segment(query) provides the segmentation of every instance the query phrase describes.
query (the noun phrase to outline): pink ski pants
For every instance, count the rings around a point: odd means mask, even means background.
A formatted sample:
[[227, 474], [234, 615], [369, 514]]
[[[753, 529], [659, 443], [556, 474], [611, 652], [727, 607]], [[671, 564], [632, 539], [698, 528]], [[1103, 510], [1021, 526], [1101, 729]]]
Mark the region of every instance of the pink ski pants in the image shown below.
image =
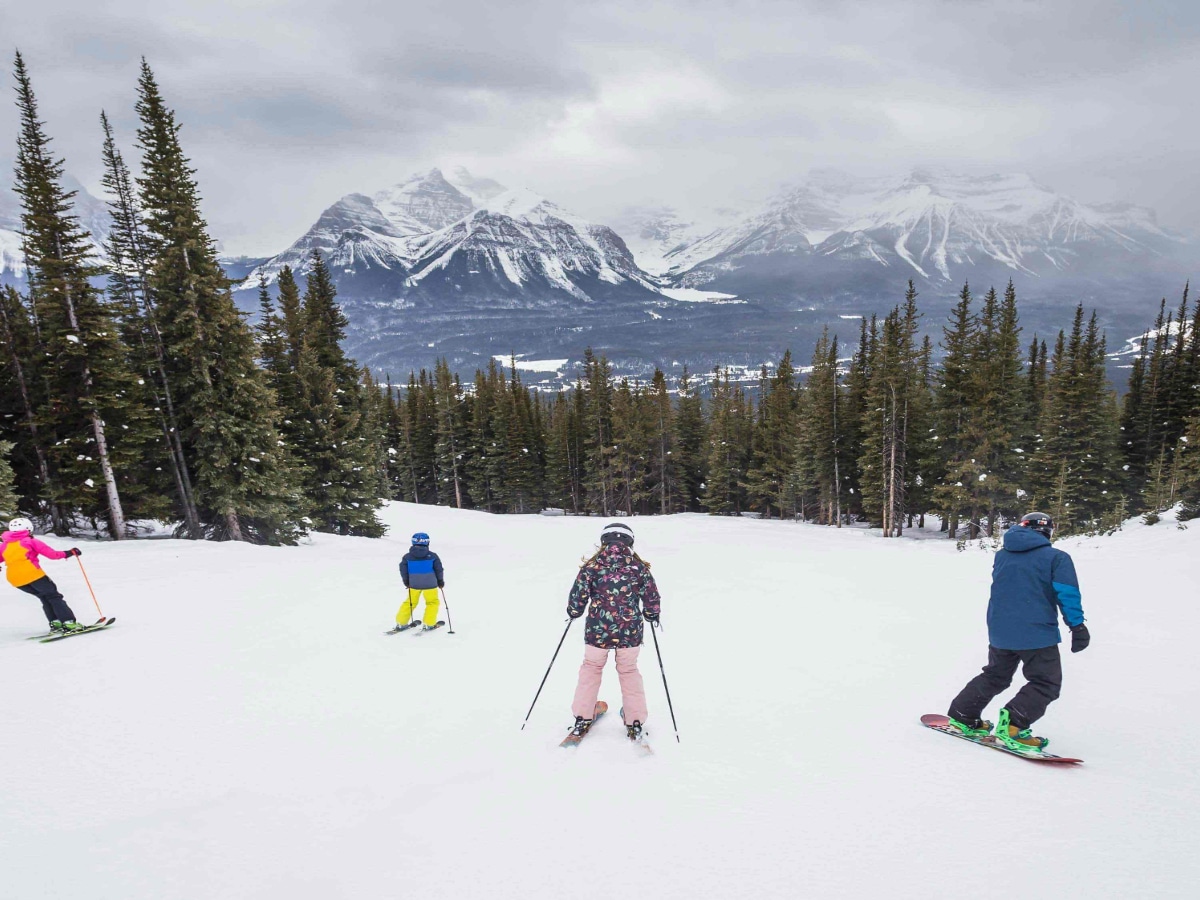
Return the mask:
[[[642, 677], [637, 667], [637, 662], [641, 647], [615, 649], [617, 671], [622, 694], [625, 724], [631, 724], [636, 721], [646, 724], [648, 714], [646, 697]], [[586, 645], [584, 659], [579, 672], [579, 679], [572, 706], [572, 714], [587, 719], [592, 718], [601, 685], [603, 670], [608, 658], [609, 650]]]

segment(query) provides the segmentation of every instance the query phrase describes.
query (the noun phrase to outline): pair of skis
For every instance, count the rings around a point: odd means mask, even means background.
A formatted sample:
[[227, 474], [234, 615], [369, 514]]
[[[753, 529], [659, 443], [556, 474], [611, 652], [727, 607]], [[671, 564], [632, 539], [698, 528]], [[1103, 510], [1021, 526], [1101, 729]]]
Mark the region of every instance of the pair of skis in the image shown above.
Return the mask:
[[392, 629], [384, 632], [385, 635], [392, 635], [411, 630], [418, 636], [432, 632], [445, 626], [447, 622], [440, 620], [432, 626], [428, 628], [423, 628], [421, 622], [417, 621], [402, 625], [398, 625]]
[[79, 635], [103, 630], [115, 623], [116, 617], [103, 617], [96, 622], [90, 625], [70, 631], [54, 631], [47, 634], [30, 636], [27, 640], [36, 640], [42, 643], [54, 642]]
[[[577, 734], [573, 731], [558, 745], [565, 748], [577, 747], [608, 710], [608, 704], [603, 701], [598, 701], [595, 706], [591, 726], [581, 734]], [[641, 755], [652, 755], [653, 751], [643, 734], [639, 739], [631, 742]]]

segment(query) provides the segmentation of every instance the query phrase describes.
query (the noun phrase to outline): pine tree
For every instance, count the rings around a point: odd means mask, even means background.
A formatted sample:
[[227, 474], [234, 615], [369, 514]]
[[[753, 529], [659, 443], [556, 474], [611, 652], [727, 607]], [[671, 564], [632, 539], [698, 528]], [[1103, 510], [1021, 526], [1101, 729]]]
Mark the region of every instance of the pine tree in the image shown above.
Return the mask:
[[164, 100], [150, 68], [143, 59], [139, 83], [138, 144], [142, 151], [142, 176], [137, 179], [150, 263], [147, 280], [164, 346], [167, 372], [173, 391], [200, 517], [212, 535], [237, 540], [292, 541], [301, 500], [293, 486], [276, 428], [278, 414], [263, 373], [256, 364], [256, 347], [250, 330], [234, 306], [229, 283], [218, 264], [215, 248], [199, 209], [199, 194], [194, 172], [179, 142], [180, 127]]
[[750, 503], [762, 511], [768, 518], [777, 513], [781, 517], [795, 513], [794, 494], [798, 430], [799, 394], [791, 352], [786, 350], [773, 376], [763, 378], [759, 410], [759, 425], [755, 430], [755, 447], [751, 470], [747, 473], [746, 484]]
[[1103, 515], [1118, 505], [1116, 436], [1118, 429], [1114, 396], [1108, 387], [1105, 371], [1105, 344], [1094, 313], [1085, 329], [1082, 303], [1077, 309], [1069, 338], [1060, 333], [1053, 357], [1053, 370], [1048, 379], [1046, 404], [1040, 429], [1041, 437], [1030, 466], [1036, 504], [1054, 517], [1063, 534], [1096, 526]]
[[649, 450], [651, 455], [648, 464], [649, 490], [655, 501], [654, 506], [657, 512], [664, 515], [686, 509], [686, 497], [681, 495], [681, 475], [676, 454], [676, 415], [664, 373], [656, 368], [651, 383], [647, 404], [652, 432]]
[[113, 307], [120, 312], [124, 340], [130, 351], [132, 370], [146, 374], [139, 382], [139, 404], [155, 410], [163, 450], [175, 489], [178, 516], [183, 519], [183, 534], [197, 540], [202, 533], [165, 359], [165, 352], [148, 284], [149, 262], [145, 236], [132, 177], [117, 146], [107, 115], [101, 112], [103, 138], [102, 157], [105, 172], [102, 182], [109, 196], [107, 205], [113, 223], [104, 245], [108, 260], [109, 280], [108, 291]]
[[[55, 500], [54, 481], [51, 471], [49, 431], [40, 423], [35, 411], [43, 406], [45, 381], [39, 373], [45, 354], [36, 352], [40, 342], [22, 296], [11, 285], [0, 289], [0, 334], [5, 352], [4, 363], [5, 386], [4, 397], [18, 400], [4, 418], [4, 423], [20, 421], [20, 430], [7, 431], [7, 435], [17, 440], [16, 474], [19, 493], [26, 498], [31, 507], [35, 501], [43, 503], [55, 533], [67, 534], [67, 515]], [[22, 454], [27, 447], [31, 453]], [[22, 463], [22, 455], [29, 457]]]
[[810, 497], [816, 508], [816, 519], [821, 524], [842, 526], [842, 472], [853, 467], [853, 462], [845, 458], [842, 440], [842, 430], [846, 416], [844, 392], [841, 387], [838, 359], [838, 341], [825, 328], [814, 348], [810, 376], [801, 397], [799, 433], [799, 448], [795, 478], [803, 497]]
[[984, 472], [983, 466], [971, 453], [968, 436], [969, 415], [972, 399], [972, 369], [977, 343], [978, 321], [971, 308], [972, 298], [968, 283], [964, 284], [950, 318], [949, 327], [943, 327], [943, 357], [936, 397], [935, 418], [938, 470], [932, 499], [943, 512], [943, 525], [952, 539], [957, 536], [959, 517], [965, 513], [968, 517], [972, 538], [978, 529], [971, 514], [972, 494], [968, 486]]
[[15, 473], [9, 461], [10, 456], [15, 444], [9, 441], [0, 441], [0, 517], [6, 520], [17, 515], [20, 503], [15, 487]]
[[611, 366], [605, 357], [597, 357], [589, 347], [585, 352], [583, 380], [584, 411], [583, 428], [585, 453], [584, 482], [590, 510], [607, 516], [616, 509], [615, 487], [612, 466], [614, 452], [613, 439], [613, 387]]
[[38, 413], [50, 441], [44, 451], [56, 479], [47, 487], [58, 506], [107, 519], [109, 533], [116, 540], [124, 538], [126, 528], [118, 475], [127, 464], [132, 472], [146, 461], [145, 410], [137, 405], [136, 379], [127, 368], [128, 355], [109, 310], [104, 306], [91, 280], [99, 273], [88, 245], [88, 235], [71, 212], [73, 193], [63, 186], [64, 161], [53, 157], [24, 60], [18, 52], [14, 66], [21, 123], [16, 164], [16, 191], [22, 202], [21, 224], [31, 303], [47, 403]]
[[686, 511], [699, 511], [703, 509], [701, 497], [707, 474], [705, 449], [707, 441], [707, 431], [702, 398], [695, 386], [685, 365], [680, 375], [678, 407], [675, 424], [676, 436], [676, 462], [678, 467], [682, 497], [682, 508]]
[[443, 357], [435, 367], [434, 377], [437, 411], [437, 466], [443, 480], [452, 490], [452, 503], [457, 508], [464, 508], [467, 504], [465, 469], [464, 463], [468, 445], [469, 423], [464, 414], [466, 410], [461, 382], [457, 376], [451, 374], [447, 360]]

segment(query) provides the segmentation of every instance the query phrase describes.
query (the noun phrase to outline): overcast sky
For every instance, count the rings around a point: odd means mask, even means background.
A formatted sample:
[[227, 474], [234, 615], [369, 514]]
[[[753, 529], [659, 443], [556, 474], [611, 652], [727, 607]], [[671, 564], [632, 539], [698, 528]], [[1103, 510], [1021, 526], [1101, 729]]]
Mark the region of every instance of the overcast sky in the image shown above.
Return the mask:
[[[1200, 230], [1200, 115], [1200, 4], [1179, 0], [1032, 2], [1024, 0], [787, 0], [783, 2], [492, 0], [425, 2], [277, 0], [230, 3], [207, 0], [62, 0], [15, 2], [0, 5], [0, 33], [25, 55], [54, 146], [81, 181], [99, 188], [99, 111], [106, 108], [127, 148], [131, 142], [138, 59], [145, 54], [184, 126], [183, 144], [196, 165], [213, 233], [231, 253], [273, 254], [299, 236], [325, 207], [349, 191], [371, 192], [433, 165], [461, 165], [512, 186], [526, 186], [596, 221], [613, 220], [626, 205], [669, 204], [681, 208], [742, 204], [824, 165], [873, 174], [931, 163], [969, 171], [1022, 171], [1084, 202], [1126, 200], [1154, 206], [1165, 225]], [[0, 157], [11, 158], [18, 118], [12, 109], [0, 118]], [[11, 86], [11, 55], [0, 63]]]

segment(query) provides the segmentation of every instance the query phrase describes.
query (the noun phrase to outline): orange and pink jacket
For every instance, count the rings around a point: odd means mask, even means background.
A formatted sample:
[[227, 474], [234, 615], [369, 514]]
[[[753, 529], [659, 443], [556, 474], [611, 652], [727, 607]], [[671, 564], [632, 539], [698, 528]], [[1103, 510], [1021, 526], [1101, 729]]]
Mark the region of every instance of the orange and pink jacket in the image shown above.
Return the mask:
[[8, 582], [15, 587], [23, 587], [45, 576], [39, 561], [40, 555], [50, 559], [59, 560], [66, 558], [68, 554], [50, 547], [27, 531], [5, 531], [0, 538], [3, 546], [0, 555], [4, 563]]

